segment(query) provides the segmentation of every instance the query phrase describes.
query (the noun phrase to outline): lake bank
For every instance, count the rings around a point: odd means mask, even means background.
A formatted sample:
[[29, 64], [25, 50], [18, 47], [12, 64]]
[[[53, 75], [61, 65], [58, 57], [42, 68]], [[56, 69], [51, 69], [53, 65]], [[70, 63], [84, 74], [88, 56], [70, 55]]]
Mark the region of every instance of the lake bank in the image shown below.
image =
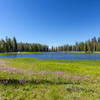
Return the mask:
[[87, 53], [84, 51], [66, 51], [66, 53], [80, 53], [91, 54], [100, 54], [100, 52], [98, 51], [92, 52], [94, 53], [88, 53], [87, 51]]
[[[6, 52], [4, 53], [0, 53], [0, 56], [5, 55], [12, 55], [25, 54], [38, 53], [43, 53], [41, 52]], [[65, 53], [78, 53], [82, 54], [80, 53], [91, 54], [100, 54], [100, 52], [98, 51], [91, 53], [87, 53], [83, 51], [61, 51], [63, 52], [59, 51], [62, 53], [64, 52]]]
[[39, 52], [8, 52], [6, 53], [0, 53], [0, 56], [7, 55], [13, 55], [24, 54], [37, 53], [41, 53]]

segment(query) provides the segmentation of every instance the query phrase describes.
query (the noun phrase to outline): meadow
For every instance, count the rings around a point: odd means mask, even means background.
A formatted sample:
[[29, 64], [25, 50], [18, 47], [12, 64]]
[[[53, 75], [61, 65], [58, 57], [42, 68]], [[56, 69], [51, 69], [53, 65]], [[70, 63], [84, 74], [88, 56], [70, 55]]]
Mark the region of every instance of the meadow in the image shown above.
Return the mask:
[[16, 58], [10, 59], [4, 58], [0, 58], [0, 100], [100, 100], [100, 62], [99, 60], [93, 61], [95, 60], [75, 60], [71, 61], [65, 60], [39, 60], [35, 58]]
[[0, 53], [0, 56], [7, 55], [13, 55], [24, 54], [37, 53], [41, 53], [39, 52], [6, 52], [4, 53]]
[[[66, 53], [82, 53], [86, 54], [86, 52], [84, 51], [66, 51]], [[93, 52], [87, 52], [87, 54], [100, 54], [100, 51], [95, 51]]]

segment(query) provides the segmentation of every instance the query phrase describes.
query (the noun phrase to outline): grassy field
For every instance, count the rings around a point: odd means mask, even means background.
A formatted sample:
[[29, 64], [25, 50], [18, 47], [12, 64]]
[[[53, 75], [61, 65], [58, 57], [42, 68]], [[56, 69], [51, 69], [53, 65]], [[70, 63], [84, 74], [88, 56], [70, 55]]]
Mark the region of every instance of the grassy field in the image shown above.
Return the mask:
[[89, 60], [83, 61], [76, 61], [56, 60], [40, 60], [33, 58], [17, 58], [13, 59], [0, 59], [0, 100], [100, 100], [100, 61], [87, 61]]
[[[85, 51], [68, 51], [65, 53], [86, 53]], [[100, 54], [100, 51], [96, 51], [94, 52], [92, 53], [94, 54]], [[87, 54], [88, 53], [90, 52], [87, 52]]]
[[9, 52], [7, 53], [0, 53], [0, 56], [5, 55], [12, 55], [23, 54], [36, 53], [41, 53], [39, 52]]
[[[0, 56], [7, 55], [11, 55], [24, 54], [37, 53], [42, 53], [40, 52], [10, 52], [6, 53], [0, 53]], [[65, 53], [86, 53], [83, 51], [68, 51]], [[100, 52], [98, 51], [94, 52], [92, 53], [94, 54], [99, 54]]]

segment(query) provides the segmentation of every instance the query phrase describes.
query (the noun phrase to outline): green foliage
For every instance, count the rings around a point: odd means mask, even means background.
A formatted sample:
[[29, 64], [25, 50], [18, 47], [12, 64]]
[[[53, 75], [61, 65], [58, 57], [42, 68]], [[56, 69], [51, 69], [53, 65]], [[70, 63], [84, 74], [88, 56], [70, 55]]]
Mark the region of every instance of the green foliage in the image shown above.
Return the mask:
[[0, 43], [0, 52], [35, 52], [48, 51], [48, 46], [46, 45], [36, 44], [32, 43], [34, 44], [30, 43], [17, 43], [16, 39], [14, 36], [13, 39], [6, 37], [6, 40], [1, 40]]
[[59, 46], [57, 50], [60, 51], [85, 51], [87, 53], [92, 53], [96, 51], [100, 51], [100, 39], [99, 37], [97, 41], [96, 37], [93, 37], [92, 39], [85, 42], [80, 42], [79, 44], [77, 41], [75, 45], [69, 45]]
[[92, 39], [85, 42], [80, 42], [78, 43], [77, 41], [75, 45], [67, 45], [69, 44], [62, 46], [54, 47], [52, 46], [50, 50], [49, 47], [47, 45], [43, 45], [36, 43], [17, 43], [16, 39], [14, 36], [13, 39], [11, 39], [7, 37], [6, 36], [6, 40], [1, 40], [0, 43], [0, 52], [43, 52], [41, 51], [45, 52], [52, 51], [54, 52], [59, 51], [84, 51], [86, 53], [92, 53], [96, 51], [100, 51], [100, 38], [96, 39], [96, 37], [93, 37]]
[[[0, 59], [1, 63], [3, 61], [5, 61], [7, 65], [5, 67], [8, 66], [12, 69], [16, 67], [16, 69], [21, 69], [27, 72], [23, 73], [17, 72], [12, 72], [6, 71], [8, 72], [3, 71], [3, 73], [0, 69], [0, 99], [3, 100], [99, 100], [100, 98], [100, 61], [87, 61], [89, 60], [83, 61], [76, 61], [56, 60], [38, 60], [34, 58], [22, 58], [8, 59], [2, 58], [4, 59]], [[32, 72], [33, 70], [33, 74], [30, 74], [30, 70]], [[3, 66], [0, 65], [1, 66], [0, 68], [4, 67]]]
[[15, 37], [13, 37], [12, 44], [13, 48], [13, 52], [17, 52], [17, 42]]

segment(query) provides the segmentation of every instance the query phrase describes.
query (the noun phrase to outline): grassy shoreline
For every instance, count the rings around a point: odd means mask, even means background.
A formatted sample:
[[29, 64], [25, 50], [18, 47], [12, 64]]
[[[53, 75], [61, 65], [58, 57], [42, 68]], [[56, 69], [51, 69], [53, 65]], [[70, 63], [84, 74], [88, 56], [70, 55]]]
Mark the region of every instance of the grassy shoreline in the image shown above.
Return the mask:
[[[66, 53], [84, 53], [86, 52], [82, 51], [66, 51]], [[86, 53], [87, 54], [100, 54], [100, 52], [98, 51], [91, 53]]]
[[0, 56], [7, 55], [15, 55], [20, 54], [24, 54], [37, 53], [41, 53], [39, 52], [10, 52], [6, 53], [0, 53]]
[[[12, 59], [4, 58], [0, 58], [1, 63], [0, 64], [2, 65], [0, 68], [0, 88], [1, 92], [0, 92], [2, 100], [73, 100], [77, 98], [77, 100], [99, 100], [100, 98], [100, 73], [100, 60], [95, 61], [85, 60], [80, 60], [82, 61], [76, 60], [72, 61], [64, 60], [39, 60], [35, 58], [10, 58]], [[4, 60], [5, 62], [5, 63], [3, 62]]]
[[[31, 54], [31, 53], [41, 53], [41, 52], [8, 52], [8, 53], [0, 53], [0, 56], [3, 56], [3, 55], [18, 55], [18, 54]], [[82, 53], [85, 54], [85, 52], [84, 51], [67, 51], [63, 53]], [[94, 52], [92, 54], [100, 54], [100, 52], [97, 51], [97, 52]], [[88, 54], [88, 53], [87, 54]], [[91, 54], [91, 53], [90, 53]]]

